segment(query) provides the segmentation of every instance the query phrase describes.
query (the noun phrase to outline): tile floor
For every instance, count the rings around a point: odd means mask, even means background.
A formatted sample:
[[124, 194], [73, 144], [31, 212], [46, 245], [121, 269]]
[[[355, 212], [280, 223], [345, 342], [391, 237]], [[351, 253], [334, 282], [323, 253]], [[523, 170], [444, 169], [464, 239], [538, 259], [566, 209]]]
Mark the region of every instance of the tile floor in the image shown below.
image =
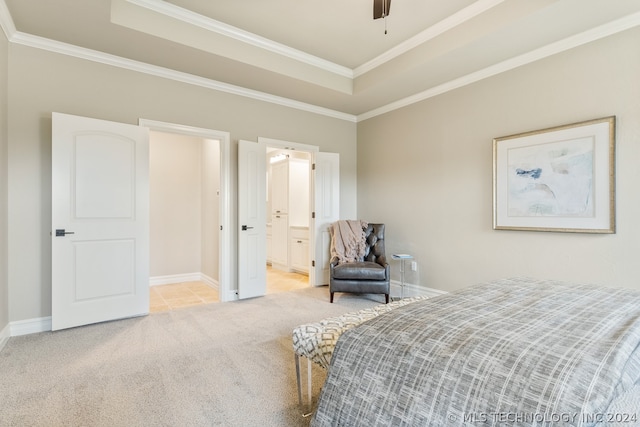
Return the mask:
[[218, 291], [205, 283], [200, 281], [189, 282], [154, 286], [150, 287], [150, 313], [160, 312], [202, 304], [217, 302], [219, 301]]
[[271, 266], [267, 266], [267, 294], [270, 294], [289, 291], [297, 289], [305, 288], [309, 286], [309, 276], [293, 272], [287, 272], [271, 268]]
[[[203, 282], [198, 281], [194, 282], [189, 282], [154, 286], [150, 287], [150, 313], [167, 311], [202, 304], [213, 303], [219, 301], [219, 295], [217, 290]], [[267, 269], [267, 294], [282, 292], [303, 288], [309, 286], [308, 276], [301, 274], [290, 272], [275, 270], [268, 266]]]

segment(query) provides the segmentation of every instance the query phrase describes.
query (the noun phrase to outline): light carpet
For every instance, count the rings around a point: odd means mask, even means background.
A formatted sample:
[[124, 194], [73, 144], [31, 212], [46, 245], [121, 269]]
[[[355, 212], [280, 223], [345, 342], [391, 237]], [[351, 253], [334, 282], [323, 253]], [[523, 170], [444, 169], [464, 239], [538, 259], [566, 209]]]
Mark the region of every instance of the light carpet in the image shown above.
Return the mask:
[[[11, 338], [0, 355], [0, 426], [128, 426], [308, 426], [309, 418], [303, 418], [298, 402], [291, 334], [296, 326], [382, 303], [385, 296], [337, 294], [334, 304], [329, 304], [328, 287], [306, 289], [235, 302], [212, 304], [54, 332], [48, 332]], [[325, 376], [324, 370], [313, 368], [313, 388], [316, 398]]]

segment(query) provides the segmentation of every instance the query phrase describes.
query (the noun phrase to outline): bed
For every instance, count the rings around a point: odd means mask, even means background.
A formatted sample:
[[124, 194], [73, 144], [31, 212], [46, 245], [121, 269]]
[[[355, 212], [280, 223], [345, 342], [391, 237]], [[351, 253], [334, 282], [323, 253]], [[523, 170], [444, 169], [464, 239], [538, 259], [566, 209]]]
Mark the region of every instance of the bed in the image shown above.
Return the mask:
[[333, 353], [326, 381], [321, 391], [311, 426], [496, 426], [529, 425], [541, 426], [640, 425], [640, 291], [519, 278], [476, 285], [459, 291], [406, 305], [372, 319], [342, 334]]

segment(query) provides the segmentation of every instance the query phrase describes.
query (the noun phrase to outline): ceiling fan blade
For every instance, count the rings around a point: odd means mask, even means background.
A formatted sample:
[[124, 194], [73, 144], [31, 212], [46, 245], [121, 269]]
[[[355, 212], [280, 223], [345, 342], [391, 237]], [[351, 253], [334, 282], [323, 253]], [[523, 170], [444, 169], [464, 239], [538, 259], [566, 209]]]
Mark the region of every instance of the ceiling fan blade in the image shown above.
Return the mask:
[[390, 5], [391, 0], [373, 0], [373, 19], [377, 19], [382, 18], [389, 15]]

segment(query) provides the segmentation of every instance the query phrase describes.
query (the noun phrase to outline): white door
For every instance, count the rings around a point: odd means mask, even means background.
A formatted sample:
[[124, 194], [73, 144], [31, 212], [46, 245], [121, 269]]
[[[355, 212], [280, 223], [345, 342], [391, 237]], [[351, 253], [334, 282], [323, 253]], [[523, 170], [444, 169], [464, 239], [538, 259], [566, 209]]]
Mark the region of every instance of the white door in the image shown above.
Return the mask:
[[238, 296], [241, 299], [266, 295], [266, 147], [262, 144], [240, 140], [238, 154]]
[[52, 150], [52, 329], [56, 330], [111, 320], [147, 314], [149, 309], [149, 274], [148, 259], [149, 247], [148, 132], [147, 128], [57, 113], [53, 113]]
[[310, 283], [314, 286], [321, 286], [329, 283], [330, 241], [330, 225], [339, 219], [340, 212], [339, 208], [340, 190], [339, 161], [339, 154], [331, 153], [315, 152], [313, 156], [313, 167], [311, 184], [312, 188], [313, 215], [310, 229], [311, 245], [310, 258], [311, 256]]

